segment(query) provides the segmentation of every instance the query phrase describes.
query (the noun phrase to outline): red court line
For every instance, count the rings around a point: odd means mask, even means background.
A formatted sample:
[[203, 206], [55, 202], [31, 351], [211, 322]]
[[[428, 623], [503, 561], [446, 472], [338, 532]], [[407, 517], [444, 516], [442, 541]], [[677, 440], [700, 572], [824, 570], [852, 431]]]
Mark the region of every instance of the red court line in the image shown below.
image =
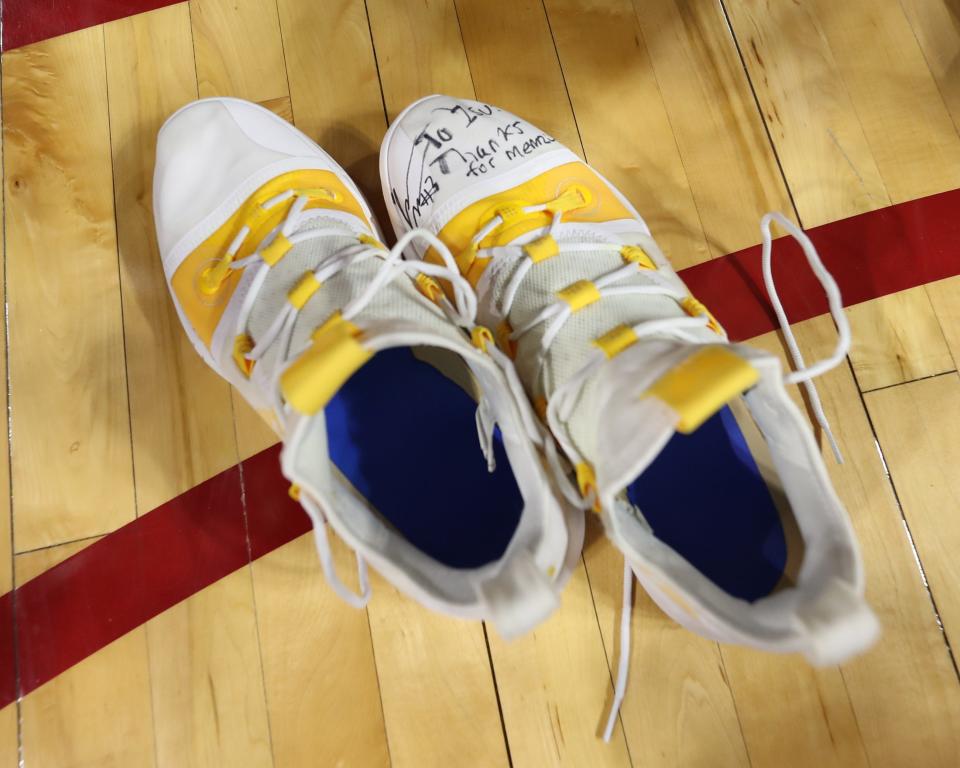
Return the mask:
[[99, 24], [174, 4], [180, 0], [6, 0], [3, 4], [3, 51], [8, 50]]
[[[807, 230], [823, 261], [839, 285], [846, 306], [960, 274], [960, 190], [954, 190], [881, 209]], [[681, 275], [693, 294], [712, 310], [734, 340], [748, 339], [779, 327], [763, 286], [759, 245], [681, 271]], [[792, 324], [828, 312], [825, 293], [809, 268], [799, 245], [789, 236], [774, 241], [772, 264], [778, 292]]]
[[[254, 559], [264, 555], [309, 530], [309, 519], [287, 495], [287, 485], [278, 468], [279, 447], [273, 447], [201, 484], [106, 537], [0, 599], [0, 708], [14, 700], [16, 675], [13, 659], [14, 623], [20, 666], [20, 695], [24, 695], [141, 624]], [[960, 273], [960, 192], [956, 190], [815, 228], [809, 232], [839, 284], [848, 305]], [[749, 338], [776, 328], [775, 318], [767, 306], [759, 265], [760, 249], [755, 247], [682, 271], [683, 278], [737, 339]], [[800, 250], [789, 237], [774, 244], [775, 271], [784, 305], [793, 322], [827, 312], [825, 299]]]

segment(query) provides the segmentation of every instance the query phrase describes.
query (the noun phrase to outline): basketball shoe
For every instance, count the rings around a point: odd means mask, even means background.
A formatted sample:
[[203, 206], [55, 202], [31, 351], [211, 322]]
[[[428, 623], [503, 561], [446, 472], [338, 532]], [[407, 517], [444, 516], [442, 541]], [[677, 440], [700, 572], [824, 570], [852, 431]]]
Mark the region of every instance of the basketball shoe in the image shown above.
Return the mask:
[[[841, 334], [834, 356], [806, 369], [793, 343], [800, 369], [785, 378], [778, 358], [744, 345], [731, 343], [710, 311], [692, 296], [666, 260], [640, 215], [620, 192], [570, 150], [522, 118], [488, 104], [433, 95], [411, 105], [392, 124], [381, 146], [381, 183], [397, 237], [421, 227], [436, 235], [453, 254], [460, 272], [477, 290], [480, 322], [491, 329], [502, 352], [512, 358], [529, 398], [565, 453], [577, 485], [565, 494], [601, 514], [607, 535], [626, 556], [626, 590], [635, 575], [662, 609], [679, 623], [707, 637], [779, 652], [800, 652], [815, 664], [836, 664], [871, 645], [879, 625], [865, 601], [861, 561], [849, 520], [829, 481], [809, 425], [788, 397], [784, 382], [805, 381], [843, 360], [850, 338], [838, 291], [804, 234], [778, 214], [764, 218], [765, 262], [769, 265], [769, 226], [774, 219], [798, 238], [828, 294]], [[410, 253], [427, 263], [441, 263], [438, 249], [421, 240]], [[767, 281], [788, 337], [793, 340], [771, 282]]]
[[[558, 592], [580, 554], [583, 512], [557, 498], [542, 452], [545, 432], [531, 410], [510, 362], [475, 321], [475, 295], [441, 242], [426, 232], [410, 229], [392, 251], [385, 247], [370, 208], [344, 170], [309, 138], [267, 110], [248, 102], [220, 97], [191, 103], [169, 118], [158, 135], [153, 207], [163, 265], [177, 312], [199, 355], [272, 422], [283, 442], [280, 466], [312, 523], [323, 570], [332, 587], [351, 604], [363, 607], [369, 595], [365, 561], [402, 591], [435, 610], [461, 617], [490, 620], [506, 638], [520, 634], [546, 617], [558, 604]], [[359, 594], [348, 589], [335, 574], [327, 535], [327, 523], [355, 550], [360, 565]], [[406, 262], [400, 257], [404, 246], [421, 238], [440, 255], [440, 265]], [[437, 280], [443, 280], [452, 298], [446, 298]]]

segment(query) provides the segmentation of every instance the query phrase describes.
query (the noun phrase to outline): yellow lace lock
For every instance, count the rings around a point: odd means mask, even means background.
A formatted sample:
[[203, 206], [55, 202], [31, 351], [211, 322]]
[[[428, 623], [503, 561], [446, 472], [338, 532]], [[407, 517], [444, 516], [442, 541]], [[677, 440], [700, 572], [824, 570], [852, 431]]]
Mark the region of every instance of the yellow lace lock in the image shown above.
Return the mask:
[[722, 327], [717, 321], [704, 304], [692, 296], [689, 296], [680, 301], [680, 306], [689, 316], [693, 317], [706, 316], [708, 319], [707, 327], [716, 333], [722, 335], [724, 332]]
[[526, 255], [532, 262], [536, 264], [551, 258], [559, 253], [559, 247], [553, 236], [547, 235], [523, 246], [523, 250]]
[[509, 204], [498, 207], [495, 211], [496, 215], [500, 217], [502, 221], [502, 225], [506, 226], [526, 215], [522, 206], [518, 204]]
[[366, 234], [360, 234], [358, 237], [358, 241], [362, 244], [382, 250], [387, 250], [385, 245], [384, 245], [378, 240], [376, 238]]
[[494, 337], [490, 330], [486, 327], [481, 325], [476, 325], [471, 332], [471, 340], [474, 346], [484, 352], [487, 352], [487, 345], [494, 342]]
[[592, 492], [594, 495], [594, 500], [591, 508], [594, 512], [601, 513], [601, 508], [594, 470], [590, 464], [586, 462], [581, 462], [576, 465], [575, 470], [577, 483], [582, 496], [586, 500]]
[[416, 286], [420, 293], [427, 297], [430, 300], [436, 303], [440, 302], [443, 295], [443, 291], [440, 283], [430, 276], [422, 273], [418, 273], [415, 279]]
[[219, 259], [213, 264], [208, 266], [201, 271], [199, 278], [199, 285], [200, 289], [204, 294], [211, 295], [217, 293], [220, 289], [228, 274], [232, 259], [231, 257], [224, 257]]
[[584, 207], [592, 201], [593, 197], [588, 188], [579, 184], [574, 184], [569, 187], [558, 197], [554, 200], [546, 204], [546, 209], [553, 213], [564, 213]]
[[294, 191], [297, 196], [305, 196], [314, 199], [324, 200], [335, 203], [342, 201], [342, 196], [337, 192], [326, 188], [319, 187], [299, 188]]
[[580, 280], [563, 289], [556, 294], [560, 299], [568, 304], [572, 312], [576, 313], [586, 307], [601, 299], [600, 291], [592, 281], [584, 280]]
[[235, 362], [245, 377], [249, 378], [256, 362], [248, 359], [244, 356], [253, 349], [254, 343], [251, 337], [246, 334], [240, 334], [235, 337], [233, 347], [232, 356]]
[[374, 351], [361, 344], [362, 332], [357, 326], [342, 317], [338, 310], [312, 334], [313, 345], [298, 357], [280, 376], [280, 388], [286, 402], [295, 410], [306, 415], [312, 415], [322, 410], [345, 382], [372, 357]]
[[271, 243], [261, 251], [261, 258], [268, 266], [272, 267], [280, 261], [292, 247], [291, 243], [282, 233], [278, 233]]
[[301, 489], [299, 485], [295, 484], [290, 484], [288, 491], [288, 495], [293, 501], [299, 502], [301, 497]]
[[302, 309], [307, 302], [316, 292], [320, 288], [322, 284], [315, 276], [313, 272], [307, 271], [301, 278], [293, 288], [288, 292], [288, 302], [298, 310]]
[[610, 359], [619, 354], [638, 340], [637, 334], [631, 327], [624, 325], [619, 325], [596, 339], [592, 343], [603, 351], [606, 357]]
[[658, 269], [652, 258], [639, 246], [631, 245], [625, 245], [620, 250], [621, 255], [626, 262], [636, 263], [641, 268], [653, 270]]

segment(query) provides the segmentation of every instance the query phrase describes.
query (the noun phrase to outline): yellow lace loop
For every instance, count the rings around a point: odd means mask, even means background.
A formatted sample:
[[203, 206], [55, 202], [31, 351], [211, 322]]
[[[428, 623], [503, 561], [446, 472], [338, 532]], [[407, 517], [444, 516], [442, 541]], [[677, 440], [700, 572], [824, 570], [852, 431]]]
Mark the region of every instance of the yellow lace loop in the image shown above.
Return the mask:
[[490, 330], [485, 326], [477, 325], [471, 330], [471, 340], [474, 346], [484, 352], [487, 352], [487, 345], [494, 342], [494, 337]]
[[688, 296], [679, 302], [681, 307], [689, 316], [694, 317], [704, 316], [708, 318], [707, 327], [716, 333], [722, 335], [724, 332], [722, 327], [706, 307], [706, 306], [692, 296]]

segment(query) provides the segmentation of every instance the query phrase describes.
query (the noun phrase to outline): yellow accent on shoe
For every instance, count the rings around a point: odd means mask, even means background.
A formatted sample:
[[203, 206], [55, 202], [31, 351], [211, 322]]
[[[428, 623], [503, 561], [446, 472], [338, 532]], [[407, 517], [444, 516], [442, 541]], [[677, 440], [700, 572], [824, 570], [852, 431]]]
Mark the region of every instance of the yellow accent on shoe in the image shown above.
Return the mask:
[[339, 210], [356, 216], [368, 226], [373, 226], [360, 203], [332, 171], [302, 170], [281, 175], [263, 185], [241, 204], [231, 217], [183, 260], [171, 279], [171, 287], [185, 315], [202, 343], [209, 349], [216, 329], [244, 270], [231, 270], [224, 268], [227, 273], [212, 296], [202, 290], [201, 284], [203, 271], [220, 262], [233, 241], [245, 225], [251, 230], [233, 259], [238, 260], [250, 255], [267, 234], [278, 226], [286, 216], [293, 201], [293, 197], [266, 210], [261, 205], [285, 191], [324, 189], [330, 195], [311, 197], [306, 209], [324, 208]]
[[288, 496], [293, 500], [299, 502], [301, 494], [301, 489], [299, 485], [295, 484], [290, 484], [288, 491]]
[[288, 292], [288, 302], [298, 310], [302, 309], [307, 302], [320, 288], [322, 284], [315, 276], [312, 271], [307, 271], [301, 278], [293, 288]]
[[376, 238], [366, 234], [361, 234], [357, 237], [360, 243], [382, 250], [387, 250], [385, 245], [378, 240]]
[[596, 346], [600, 348], [609, 360], [619, 354], [638, 340], [637, 334], [631, 327], [624, 325], [619, 325], [591, 342]]
[[235, 337], [234, 342], [232, 356], [238, 367], [245, 377], [249, 378], [256, 362], [248, 359], [244, 356], [253, 349], [254, 343], [251, 337], [246, 334], [240, 334]]
[[476, 325], [471, 332], [471, 340], [474, 346], [485, 352], [487, 351], [487, 345], [494, 342], [494, 337], [490, 330], [486, 327], [481, 325]]
[[693, 432], [725, 405], [755, 384], [759, 376], [757, 370], [741, 357], [723, 346], [707, 346], [693, 354], [659, 379], [645, 392], [645, 396], [656, 397], [678, 414], [677, 431], [686, 434]]
[[559, 252], [559, 247], [554, 238], [550, 235], [546, 235], [524, 246], [523, 251], [532, 262], [536, 264], [556, 256]]
[[545, 423], [547, 422], [547, 418], [548, 402], [546, 398], [541, 395], [536, 397], [533, 401], [534, 409], [540, 419]]
[[621, 255], [625, 261], [638, 264], [639, 267], [656, 271], [657, 267], [653, 260], [642, 248], [632, 245], [625, 245], [620, 250]]
[[586, 462], [580, 462], [575, 466], [575, 471], [577, 483], [582, 496], [585, 499], [593, 492], [595, 496], [592, 508], [594, 512], [601, 513], [601, 507], [596, 484], [595, 474], [592, 466]]
[[443, 294], [443, 290], [439, 282], [432, 277], [423, 273], [418, 273], [415, 278], [415, 285], [422, 294], [435, 303], [439, 302]]
[[[582, 162], [573, 162], [556, 167], [521, 184], [478, 201], [466, 207], [443, 227], [438, 236], [457, 257], [458, 266], [465, 277], [477, 256], [465, 251], [473, 238], [501, 207], [511, 205], [537, 205], [561, 198], [573, 188], [581, 199], [577, 207], [564, 214], [565, 222], [601, 222], [633, 218], [632, 214], [594, 171]], [[523, 215], [509, 226], [500, 226], [479, 245], [484, 248], [503, 244], [533, 230], [547, 226], [553, 219], [549, 211]], [[426, 260], [436, 264], [443, 262], [432, 247], [425, 255]], [[478, 281], [484, 270], [478, 267], [471, 273]], [[581, 201], [585, 189], [589, 203]], [[445, 290], [451, 295], [448, 286], [444, 285]], [[570, 203], [576, 203], [572, 194]]]
[[495, 332], [497, 346], [512, 359], [516, 357], [517, 347], [516, 341], [510, 338], [513, 331], [512, 327], [507, 320], [503, 320], [498, 325]]
[[588, 187], [578, 184], [573, 184], [566, 188], [562, 194], [553, 200], [546, 203], [546, 209], [552, 213], [567, 213], [586, 206], [594, 199]]
[[372, 357], [373, 352], [359, 342], [360, 329], [337, 312], [312, 334], [313, 345], [285, 370], [280, 379], [281, 391], [286, 401], [296, 410], [305, 415], [313, 415], [323, 408], [350, 377]]
[[716, 333], [722, 335], [724, 332], [722, 327], [704, 304], [692, 296], [688, 296], [679, 302], [682, 309], [691, 317], [706, 316], [708, 319], [707, 327]]
[[264, 262], [271, 267], [277, 264], [286, 254], [292, 248], [292, 244], [282, 233], [278, 233], [272, 242], [261, 251], [261, 257]]
[[573, 314], [577, 312], [601, 299], [601, 295], [599, 290], [592, 281], [584, 280], [580, 280], [563, 289], [556, 294], [558, 298], [567, 303], [570, 307]]

